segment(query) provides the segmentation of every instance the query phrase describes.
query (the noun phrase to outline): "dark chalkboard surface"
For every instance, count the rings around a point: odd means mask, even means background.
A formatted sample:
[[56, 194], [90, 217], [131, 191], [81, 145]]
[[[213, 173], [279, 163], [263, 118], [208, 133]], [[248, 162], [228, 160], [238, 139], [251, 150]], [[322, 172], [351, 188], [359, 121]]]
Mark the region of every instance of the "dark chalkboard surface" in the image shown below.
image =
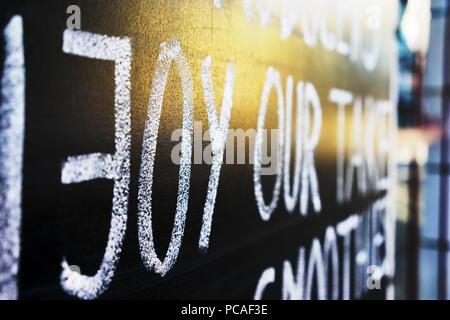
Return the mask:
[[[1, 25], [4, 31], [15, 16], [20, 18], [23, 36], [16, 32], [9, 38], [3, 33], [1, 61], [7, 61], [7, 42], [14, 38], [23, 41], [25, 85], [20, 229], [15, 229], [20, 241], [19, 267], [17, 279], [18, 298], [77, 298], [90, 299], [142, 298], [149, 299], [186, 298], [293, 299], [390, 297], [393, 269], [394, 212], [391, 185], [394, 178], [392, 150], [395, 142], [395, 68], [394, 25], [397, 7], [384, 1], [352, 1], [344, 7], [337, 1], [212, 1], [74, 0], [68, 1], [20, 1], [2, 4]], [[208, 161], [207, 152], [211, 142], [201, 136], [211, 127], [213, 113], [218, 119], [213, 153], [219, 161]], [[258, 154], [265, 152], [262, 136], [264, 129], [280, 129], [269, 133], [271, 163], [258, 167]], [[221, 127], [225, 128], [222, 138], [228, 137], [222, 163]], [[229, 127], [223, 113], [231, 105]], [[286, 147], [290, 147], [290, 163], [286, 163]], [[181, 164], [173, 159], [181, 151]], [[213, 173], [216, 169], [218, 182], [215, 188]], [[4, 195], [9, 190], [6, 183], [1, 188]], [[202, 227], [207, 237], [200, 241]], [[4, 263], [0, 274], [8, 274]], [[79, 12], [80, 31], [75, 23]], [[206, 211], [213, 217], [203, 219]]]

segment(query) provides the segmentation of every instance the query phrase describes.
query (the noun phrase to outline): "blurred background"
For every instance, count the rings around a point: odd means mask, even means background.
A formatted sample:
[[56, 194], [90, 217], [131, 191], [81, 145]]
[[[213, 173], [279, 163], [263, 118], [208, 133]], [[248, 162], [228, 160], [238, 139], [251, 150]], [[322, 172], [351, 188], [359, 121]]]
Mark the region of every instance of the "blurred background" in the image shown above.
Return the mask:
[[397, 157], [398, 161], [397, 186], [397, 222], [395, 299], [450, 299], [450, 270], [449, 237], [450, 223], [449, 219], [450, 203], [450, 149], [449, 111], [450, 103], [450, 65], [450, 10], [448, 0], [401, 0], [399, 23], [397, 34], [399, 49], [399, 95], [398, 116], [399, 128]]

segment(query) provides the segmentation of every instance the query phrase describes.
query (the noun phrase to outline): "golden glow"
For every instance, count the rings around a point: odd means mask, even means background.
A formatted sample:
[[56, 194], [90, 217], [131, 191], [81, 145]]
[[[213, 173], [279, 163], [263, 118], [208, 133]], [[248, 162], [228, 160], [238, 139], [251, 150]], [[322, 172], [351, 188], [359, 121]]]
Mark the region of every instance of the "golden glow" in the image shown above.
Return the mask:
[[[194, 116], [196, 121], [202, 121], [204, 130], [208, 129], [208, 123], [201, 79], [201, 63], [209, 54], [212, 59], [212, 75], [217, 103], [221, 102], [227, 62], [232, 61], [236, 71], [230, 128], [255, 129], [267, 69], [271, 66], [280, 72], [282, 84], [285, 91], [287, 75], [293, 75], [295, 83], [301, 81], [313, 83], [319, 94], [323, 112], [323, 124], [316, 156], [334, 167], [336, 150], [336, 105], [328, 102], [330, 88], [339, 88], [348, 90], [363, 98], [368, 94], [379, 100], [389, 100], [389, 79], [394, 40], [394, 30], [397, 14], [395, 1], [371, 0], [327, 1], [326, 12], [328, 32], [335, 33], [336, 11], [334, 4], [345, 3], [343, 19], [343, 41], [349, 42], [352, 28], [351, 21], [356, 7], [361, 9], [361, 46], [368, 51], [371, 45], [370, 8], [379, 9], [379, 31], [381, 35], [381, 52], [375, 71], [366, 71], [359, 57], [357, 61], [333, 51], [328, 51], [321, 45], [319, 34], [316, 47], [306, 46], [302, 33], [302, 16], [297, 22], [292, 34], [286, 39], [280, 38], [280, 19], [279, 0], [269, 25], [262, 26], [255, 3], [251, 1], [255, 15], [253, 22], [247, 21], [241, 0], [230, 1], [224, 0], [223, 9], [215, 9], [213, 0], [179, 0], [175, 1], [159, 0], [154, 1], [139, 1], [135, 4], [125, 5], [118, 11], [113, 0], [109, 8], [103, 5], [102, 10], [109, 19], [99, 19], [86, 12], [84, 29], [101, 33], [103, 24], [109, 34], [131, 37], [133, 44], [132, 81], [132, 112], [138, 123], [133, 128], [134, 133], [141, 137], [147, 113], [148, 98], [160, 44], [173, 38], [177, 38], [189, 62], [194, 86]], [[172, 66], [165, 92], [162, 119], [159, 131], [159, 139], [170, 139], [171, 131], [181, 127], [182, 101], [181, 85], [176, 71]], [[272, 91], [269, 102], [266, 126], [271, 129], [277, 127], [276, 94]], [[351, 126], [351, 106], [347, 111], [347, 129]], [[321, 1], [306, 1], [315, 7]], [[109, 26], [108, 21], [120, 22]], [[89, 26], [89, 21], [94, 21], [93, 28]]]
[[413, 160], [417, 161], [419, 165], [425, 165], [428, 159], [428, 147], [441, 136], [441, 128], [438, 126], [431, 126], [433, 127], [423, 128], [400, 129], [398, 133], [398, 144], [396, 157], [398, 163], [407, 165]]

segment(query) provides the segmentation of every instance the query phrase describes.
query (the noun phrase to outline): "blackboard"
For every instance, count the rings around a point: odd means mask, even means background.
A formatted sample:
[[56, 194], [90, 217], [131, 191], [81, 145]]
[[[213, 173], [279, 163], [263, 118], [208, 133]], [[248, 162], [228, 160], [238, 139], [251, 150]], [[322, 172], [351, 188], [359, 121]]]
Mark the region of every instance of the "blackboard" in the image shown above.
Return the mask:
[[[343, 7], [338, 1], [144, 1], [144, 0], [63, 1], [19, 1], [2, 5], [1, 16], [2, 31], [13, 22], [24, 30], [13, 34], [23, 43], [24, 106], [20, 225], [16, 231], [20, 244], [17, 273], [8, 271], [4, 262], [0, 274], [13, 275], [10, 284], [16, 285], [17, 293], [3, 294], [8, 298], [110, 299], [125, 298], [164, 299], [247, 299], [388, 298], [392, 296], [393, 259], [395, 214], [393, 199], [395, 127], [396, 56], [394, 36], [396, 12], [395, 1], [351, 1]], [[227, 85], [231, 99], [229, 130], [255, 138], [256, 144], [247, 143], [240, 164], [233, 148], [225, 153], [218, 178], [217, 195], [212, 201], [210, 239], [199, 246], [212, 165], [200, 157], [210, 143], [201, 136], [211, 125], [207, 110], [208, 80], [212, 80], [213, 100], [218, 122], [227, 102], [223, 97]], [[259, 128], [282, 129], [270, 133], [271, 143], [281, 141], [280, 165], [271, 175], [260, 175], [254, 160]], [[174, 164], [173, 153], [184, 132], [186, 141], [185, 160]], [[164, 69], [167, 73], [161, 108], [159, 128], [155, 127]], [[297, 196], [294, 191], [296, 147], [301, 148]], [[75, 11], [66, 10], [73, 4], [80, 9], [80, 30], [69, 24]], [[283, 144], [290, 147], [289, 184], [286, 178]], [[163, 261], [172, 238], [172, 249], [165, 264], [152, 259], [152, 241], [158, 258]], [[8, 58], [7, 43], [12, 40], [3, 33], [1, 62]], [[110, 235], [111, 250], [104, 254], [111, 228], [119, 232]], [[96, 279], [86, 280], [97, 273], [103, 261], [104, 273]], [[288, 145], [286, 126], [290, 118], [292, 122]], [[174, 131], [184, 126], [185, 130], [173, 141]], [[295, 197], [286, 201], [286, 184]], [[299, 120], [304, 138], [297, 139]], [[156, 143], [155, 157], [151, 157], [152, 141]], [[150, 215], [152, 238], [147, 232]], [[311, 140], [317, 130], [317, 146]], [[4, 195], [8, 186], [4, 183], [1, 189]], [[292, 116], [287, 110], [291, 99]], [[2, 64], [3, 78], [7, 68]], [[153, 174], [149, 170], [154, 159]]]

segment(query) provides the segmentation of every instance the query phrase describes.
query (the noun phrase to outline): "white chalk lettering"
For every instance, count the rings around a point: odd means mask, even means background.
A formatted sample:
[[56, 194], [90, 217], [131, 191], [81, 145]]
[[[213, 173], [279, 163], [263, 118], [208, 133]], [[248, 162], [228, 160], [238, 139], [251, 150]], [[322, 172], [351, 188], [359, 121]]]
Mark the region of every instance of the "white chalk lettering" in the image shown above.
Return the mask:
[[19, 267], [21, 218], [22, 186], [22, 172], [25, 114], [25, 77], [23, 35], [23, 22], [21, 16], [17, 15], [11, 18], [3, 32], [5, 43], [5, 58], [1, 83], [0, 132], [0, 226], [0, 300], [10, 300], [18, 298], [17, 278]]
[[132, 55], [130, 38], [111, 37], [82, 31], [65, 30], [63, 36], [63, 52], [93, 59], [115, 61], [115, 93], [114, 97], [115, 121], [115, 155], [109, 155], [96, 153], [88, 155], [72, 156], [62, 165], [61, 182], [65, 184], [76, 183], [101, 178], [114, 180], [111, 223], [105, 253], [100, 267], [94, 276], [85, 276], [71, 269], [65, 258], [62, 263], [61, 284], [65, 291], [82, 299], [94, 299], [106, 290], [113, 277], [117, 263], [119, 260], [123, 238], [125, 234], [127, 218], [130, 171], [131, 120], [130, 111], [130, 74]]
[[209, 56], [203, 61], [202, 70], [202, 80], [210, 130], [209, 129], [213, 156], [211, 172], [209, 179], [207, 195], [204, 208], [203, 221], [199, 243], [200, 249], [206, 249], [209, 245], [209, 238], [211, 230], [212, 219], [217, 191], [222, 163], [224, 150], [226, 143], [227, 135], [231, 113], [232, 105], [232, 100], [235, 72], [231, 63], [228, 64], [226, 75], [220, 119], [220, 124], [217, 118], [214, 94], [211, 70], [211, 59]]
[[[148, 116], [145, 127], [142, 148], [142, 159], [139, 177], [138, 204], [138, 234], [142, 260], [147, 269], [153, 269], [162, 276], [169, 271], [177, 259], [183, 236], [187, 210], [188, 210], [189, 186], [191, 171], [192, 139], [193, 123], [193, 86], [188, 62], [182, 52], [179, 42], [175, 38], [168, 42], [161, 43], [161, 51], [158, 57], [149, 99]], [[183, 122], [180, 163], [176, 211], [170, 244], [163, 262], [158, 258], [155, 249], [152, 226], [152, 196], [153, 176], [157, 139], [164, 93], [170, 67], [173, 61], [175, 61], [181, 78], [183, 94]]]

